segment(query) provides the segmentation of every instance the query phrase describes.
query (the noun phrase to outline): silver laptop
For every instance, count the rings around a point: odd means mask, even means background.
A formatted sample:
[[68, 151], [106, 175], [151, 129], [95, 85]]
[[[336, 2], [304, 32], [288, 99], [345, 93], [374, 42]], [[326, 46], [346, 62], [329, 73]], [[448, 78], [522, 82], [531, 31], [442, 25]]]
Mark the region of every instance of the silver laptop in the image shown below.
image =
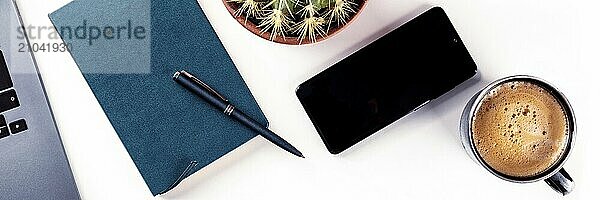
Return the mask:
[[29, 49], [29, 42], [17, 29], [23, 25], [15, 3], [11, 0], [0, 0], [0, 131], [0, 199], [59, 199], [63, 200], [79, 199], [79, 195], [47, 99], [33, 56]]

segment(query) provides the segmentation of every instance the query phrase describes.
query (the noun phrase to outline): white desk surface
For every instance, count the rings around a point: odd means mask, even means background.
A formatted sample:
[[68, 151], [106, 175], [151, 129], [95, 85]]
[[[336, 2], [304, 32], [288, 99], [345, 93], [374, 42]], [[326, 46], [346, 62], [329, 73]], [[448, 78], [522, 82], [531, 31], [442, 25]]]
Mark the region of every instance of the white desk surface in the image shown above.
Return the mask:
[[[563, 199], [597, 199], [600, 195], [599, 169], [600, 135], [598, 120], [600, 99], [599, 76], [596, 69], [600, 66], [600, 14], [597, 1], [519, 0], [494, 1], [490, 0], [419, 1], [415, 0], [370, 0], [359, 18], [345, 30], [334, 37], [318, 44], [297, 47], [275, 44], [254, 36], [230, 17], [219, 0], [199, 0], [202, 7], [269, 120], [272, 129], [300, 149], [308, 157], [302, 160], [290, 155], [259, 137], [252, 140], [187, 179], [172, 191], [155, 199], [464, 199], [560, 199], [559, 195], [542, 182], [527, 184], [517, 184], [503, 181], [488, 173], [469, 158], [460, 144], [457, 131], [459, 115], [468, 98], [483, 86], [495, 79], [514, 74], [529, 74], [547, 79], [561, 89], [572, 102], [578, 121], [578, 136], [574, 151], [565, 167], [576, 181], [575, 191]], [[297, 85], [363, 44], [397, 26], [425, 9], [430, 5], [439, 5], [445, 9], [482, 73], [482, 81], [456, 93], [443, 102], [428, 105], [368, 138], [339, 156], [329, 154], [294, 94]], [[36, 56], [57, 122], [81, 195], [85, 199], [152, 199], [150, 192], [71, 57], [68, 53], [47, 53], [37, 52]], [[19, 4], [25, 23], [37, 26], [53, 26], [46, 15], [66, 4], [70, 0], [20, 0]], [[61, 42], [45, 38], [34, 42]]]

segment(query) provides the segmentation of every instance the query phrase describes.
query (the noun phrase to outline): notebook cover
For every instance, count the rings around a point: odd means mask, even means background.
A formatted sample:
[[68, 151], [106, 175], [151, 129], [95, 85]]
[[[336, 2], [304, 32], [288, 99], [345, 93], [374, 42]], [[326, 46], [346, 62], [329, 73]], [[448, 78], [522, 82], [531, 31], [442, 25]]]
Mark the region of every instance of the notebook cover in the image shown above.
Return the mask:
[[[175, 83], [170, 77], [178, 70], [186, 70], [194, 74], [230, 99], [233, 104], [266, 126], [267, 120], [260, 109], [197, 2], [193, 0], [171, 0], [167, 1], [149, 0], [76, 0], [49, 15], [64, 42], [71, 45], [70, 52], [110, 121], [151, 191], [153, 195], [157, 195], [171, 186], [189, 165], [191, 161], [197, 161], [198, 165], [182, 177], [187, 177], [257, 135], [223, 114]], [[130, 37], [136, 33], [135, 27], [145, 27], [147, 37], [142, 37], [142, 28], [138, 28], [138, 37]], [[120, 38], [116, 37], [117, 27], [132, 27], [126, 30], [122, 28]], [[88, 37], [84, 38], [82, 28], [76, 29], [85, 25]]]

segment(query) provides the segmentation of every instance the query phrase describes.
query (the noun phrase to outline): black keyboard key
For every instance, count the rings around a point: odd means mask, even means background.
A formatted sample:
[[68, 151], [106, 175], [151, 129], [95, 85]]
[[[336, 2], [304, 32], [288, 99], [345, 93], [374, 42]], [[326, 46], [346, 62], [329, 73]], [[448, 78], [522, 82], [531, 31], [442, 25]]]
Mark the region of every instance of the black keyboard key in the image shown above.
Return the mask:
[[10, 135], [8, 127], [4, 126], [5, 127], [1, 127], [0, 130], [0, 139]]
[[7, 64], [4, 58], [2, 51], [0, 51], [0, 91], [13, 87], [13, 84], [11, 79], [10, 74], [8, 70]]
[[2, 115], [0, 115], [0, 127], [8, 126], [7, 125], [7, 124], [4, 116]]
[[17, 107], [20, 106], [16, 93], [14, 89], [13, 89], [0, 93], [0, 113]]
[[13, 133], [11, 134], [15, 134], [24, 131], [28, 129], [25, 119], [22, 119], [12, 122], [9, 124], [10, 130]]

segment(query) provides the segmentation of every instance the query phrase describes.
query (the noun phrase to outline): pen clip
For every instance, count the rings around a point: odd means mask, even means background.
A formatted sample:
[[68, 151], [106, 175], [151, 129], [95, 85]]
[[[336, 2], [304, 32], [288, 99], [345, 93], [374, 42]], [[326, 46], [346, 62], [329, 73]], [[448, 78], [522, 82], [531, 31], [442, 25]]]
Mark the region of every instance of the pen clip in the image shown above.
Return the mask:
[[185, 71], [186, 70], [181, 70], [180, 73], [181, 73], [190, 78], [190, 79], [203, 87], [214, 95], [218, 97], [224, 101], [228, 102], [228, 101], [223, 95], [219, 94], [216, 90], [212, 89], [209, 85], [203, 82], [191, 74]]

